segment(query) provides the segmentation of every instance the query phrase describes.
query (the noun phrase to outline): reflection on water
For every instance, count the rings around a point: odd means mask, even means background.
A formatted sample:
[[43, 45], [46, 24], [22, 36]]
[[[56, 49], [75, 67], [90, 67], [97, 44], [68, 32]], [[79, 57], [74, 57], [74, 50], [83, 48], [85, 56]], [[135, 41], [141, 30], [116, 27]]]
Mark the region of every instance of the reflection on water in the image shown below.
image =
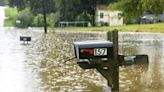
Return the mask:
[[[104, 81], [100, 74], [99, 74], [94, 70], [89, 70], [85, 71], [80, 68], [76, 63], [76, 60], [75, 60], [67, 62], [64, 61], [68, 59], [74, 57], [73, 52], [72, 46], [72, 42], [76, 40], [84, 40], [83, 37], [85, 37], [85, 39], [96, 39], [97, 35], [98, 34], [90, 34], [84, 33], [86, 34], [69, 33], [61, 32], [63, 33], [57, 32], [59, 33], [53, 33], [46, 35], [39, 36], [35, 43], [31, 45], [31, 49], [28, 52], [28, 56], [32, 59], [27, 62], [32, 65], [38, 73], [40, 77], [41, 77], [43, 90], [48, 90], [48, 92], [64, 92], [88, 92], [96, 90], [98, 91], [102, 91], [104, 86]], [[30, 53], [33, 52], [33, 54]], [[38, 57], [40, 58], [35, 58]], [[35, 61], [33, 60], [36, 59]]]
[[[36, 29], [32, 31], [28, 30], [19, 30], [21, 29], [14, 30], [2, 29], [1, 27], [0, 32], [0, 78], [0, 92], [108, 92], [109, 90], [106, 84], [106, 80], [95, 70], [83, 70], [76, 64], [76, 60], [66, 62], [64, 61], [68, 59], [74, 57], [72, 45], [73, 41], [85, 40], [100, 39], [106, 39], [105, 33], [97, 32], [92, 33], [80, 32], [62, 32], [58, 31], [49, 33], [46, 35], [40, 32]], [[120, 44], [119, 49], [119, 53], [128, 55], [141, 54], [148, 54], [149, 56], [150, 63], [148, 66], [144, 65], [140, 66], [132, 66], [120, 67], [120, 92], [164, 92], [164, 72], [162, 71], [164, 67], [163, 62], [164, 54], [163, 50], [164, 42], [164, 35], [162, 34], [139, 33], [135, 34], [131, 33], [119, 33], [119, 42]], [[28, 45], [22, 45], [19, 41], [19, 35], [28, 35], [32, 36], [32, 42]]]
[[12, 30], [10, 31], [0, 28], [0, 92], [37, 92], [40, 90], [38, 89], [37, 89], [39, 85], [37, 85], [37, 81], [35, 79], [36, 74], [31, 72], [31, 70], [29, 66], [27, 66], [26, 62], [27, 60], [25, 54], [26, 47], [25, 46], [21, 46], [17, 37], [20, 37], [18, 36], [22, 34]]
[[[164, 57], [164, 52], [163, 54], [164, 48], [164, 34], [156, 34], [148, 33], [150, 34], [144, 33], [136, 33], [135, 35], [132, 33], [127, 33], [129, 34], [123, 33], [120, 35], [120, 39], [119, 39], [121, 43], [120, 49], [120, 53], [125, 54], [148, 54], [149, 56], [149, 65], [147, 70], [146, 68], [140, 66], [136, 68], [136, 66], [127, 67], [123, 68], [120, 69], [120, 84], [122, 89], [123, 87], [123, 92], [145, 92], [163, 92], [164, 90], [164, 71], [163, 73], [164, 66], [163, 68], [164, 61], [163, 63]], [[130, 48], [128, 47], [131, 46]]]

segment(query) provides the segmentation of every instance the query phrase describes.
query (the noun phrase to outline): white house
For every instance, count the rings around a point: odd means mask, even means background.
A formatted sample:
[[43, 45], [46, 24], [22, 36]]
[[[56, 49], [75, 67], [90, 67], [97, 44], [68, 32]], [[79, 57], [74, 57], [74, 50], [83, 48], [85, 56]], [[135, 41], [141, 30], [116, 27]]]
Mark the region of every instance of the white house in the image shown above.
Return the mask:
[[97, 5], [96, 7], [95, 18], [95, 22], [97, 26], [114, 26], [123, 25], [123, 17], [121, 16], [122, 12], [120, 11], [109, 11], [105, 5]]

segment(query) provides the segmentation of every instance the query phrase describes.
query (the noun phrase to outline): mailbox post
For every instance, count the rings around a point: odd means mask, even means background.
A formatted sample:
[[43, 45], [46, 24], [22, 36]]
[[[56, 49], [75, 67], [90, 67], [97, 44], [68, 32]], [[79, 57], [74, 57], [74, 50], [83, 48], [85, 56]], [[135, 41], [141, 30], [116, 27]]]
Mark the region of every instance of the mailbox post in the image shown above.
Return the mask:
[[[119, 91], [119, 69], [118, 54], [118, 32], [119, 31], [115, 30], [111, 32], [106, 33], [108, 34], [107, 38], [110, 42], [111, 39], [113, 43], [113, 50], [112, 54], [113, 52], [113, 57], [110, 59], [109, 55], [108, 58], [108, 64], [109, 62], [111, 63], [106, 65], [108, 66], [102, 68], [100, 67], [96, 67], [97, 71], [101, 73], [103, 77], [104, 77], [106, 78], [108, 82], [108, 87], [109, 85], [112, 89], [112, 92], [116, 92]], [[104, 66], [107, 64], [103, 63], [103, 67]]]
[[116, 30], [112, 31], [112, 35], [113, 45], [113, 54], [112, 67], [113, 71], [112, 69], [113, 73], [112, 71], [113, 74], [112, 75], [112, 80], [113, 84], [112, 91], [119, 91], [119, 68], [118, 55], [118, 32], [119, 31]]
[[74, 42], [74, 50], [75, 56], [78, 60], [77, 64], [83, 69], [97, 69], [98, 72], [105, 78], [106, 78], [107, 82], [108, 82], [108, 86], [111, 87], [112, 91], [113, 92], [118, 92], [119, 90], [119, 66], [125, 65], [140, 64], [148, 64], [148, 56], [146, 55], [137, 55], [133, 56], [133, 60], [132, 61], [134, 62], [131, 62], [131, 58], [130, 59], [127, 57], [132, 57], [132, 56], [118, 55], [118, 32], [119, 31], [115, 30], [111, 32], [108, 32], [107, 35], [107, 41], [101, 40], [92, 40], [88, 41]]
[[102, 76], [106, 78], [108, 82], [108, 87], [109, 85], [112, 89], [112, 91], [119, 91], [119, 71], [118, 54], [118, 31], [114, 30], [116, 31], [112, 31], [112, 33], [107, 33], [110, 34], [107, 41], [101, 40], [92, 40], [88, 41], [74, 42], [74, 48], [76, 57], [78, 60], [78, 62], [77, 62], [81, 68], [86, 69], [91, 69], [96, 68], [99, 73], [101, 73]]

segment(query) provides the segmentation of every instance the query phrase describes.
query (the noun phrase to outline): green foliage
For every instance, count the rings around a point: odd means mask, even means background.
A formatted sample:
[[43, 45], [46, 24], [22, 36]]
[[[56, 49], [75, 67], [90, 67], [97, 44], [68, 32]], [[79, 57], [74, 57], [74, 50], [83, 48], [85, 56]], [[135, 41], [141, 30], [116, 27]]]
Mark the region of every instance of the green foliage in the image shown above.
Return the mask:
[[146, 11], [149, 10], [153, 12], [153, 13], [157, 15], [158, 14], [163, 12], [164, 10], [164, 0], [120, 0], [117, 2], [113, 3], [109, 5], [109, 9], [112, 10], [119, 10], [123, 11], [124, 14], [123, 14], [125, 22], [126, 22], [136, 19], [140, 16]]
[[[93, 22], [94, 20], [95, 9], [97, 4], [109, 4], [109, 3], [117, 1], [117, 0], [83, 0], [44, 0], [45, 10], [46, 10], [48, 22], [47, 22], [49, 26], [53, 26], [57, 24], [58, 21], [79, 21], [84, 20], [88, 21]], [[9, 2], [9, 6], [13, 7], [17, 7], [18, 10], [22, 12], [22, 10], [27, 9], [25, 8], [30, 8], [30, 10], [35, 17], [34, 17], [32, 25], [35, 26], [42, 26], [42, 22], [40, 23], [38, 23], [38, 18], [40, 15], [38, 16], [38, 14], [41, 14], [43, 13], [43, 0], [8, 0]], [[39, 21], [41, 20], [40, 18]]]
[[28, 1], [29, 0], [8, 0], [9, 6], [11, 7], [15, 7], [16, 6], [18, 10], [22, 10], [25, 9], [26, 5]]
[[[52, 27], [54, 27], [57, 23], [59, 20], [58, 21], [59, 17], [59, 12], [55, 12], [57, 13], [52, 13], [47, 15], [47, 26]], [[44, 26], [43, 14], [38, 14], [34, 17], [33, 21], [32, 26], [36, 27], [40, 27]]]
[[88, 13], [85, 11], [83, 12], [76, 17], [76, 20], [79, 21], [85, 21], [88, 20], [86, 21], [90, 20], [91, 21], [92, 20], [92, 16]]
[[15, 21], [7, 19], [5, 19], [4, 24], [4, 26], [11, 27], [13, 27], [15, 25]]
[[57, 22], [59, 21], [59, 16], [60, 18], [59, 12], [55, 12], [57, 13], [52, 13], [47, 16], [47, 24], [50, 28], [51, 27], [57, 26]]
[[44, 25], [43, 14], [38, 14], [34, 17], [33, 21], [32, 26], [38, 27], [42, 27]]
[[9, 8], [5, 8], [5, 16], [9, 18], [15, 18], [18, 14], [18, 12], [17, 8], [11, 8], [7, 7]]
[[[28, 6], [30, 6], [32, 12], [37, 15], [38, 13], [42, 13], [43, 9], [43, 0], [29, 0]], [[56, 0], [49, 0], [44, 0], [45, 3], [44, 3], [47, 14], [48, 13], [56, 12], [56, 3], [55, 5], [56, 1]], [[61, 0], [57, 0], [58, 1], [58, 2]], [[27, 1], [28, 0], [26, 0], [26, 1]]]
[[18, 14], [18, 12], [17, 8], [6, 8], [5, 11], [5, 17], [6, 15], [7, 19], [5, 19], [5, 26], [14, 26], [15, 24], [16, 18]]
[[164, 0], [144, 0], [142, 3], [143, 9], [146, 10], [151, 10], [154, 14], [158, 14], [163, 12], [164, 10]]
[[0, 0], [0, 6], [3, 6], [7, 4], [7, 0]]
[[126, 23], [132, 20], [134, 20], [134, 18], [136, 18], [142, 14], [143, 10], [142, 11], [142, 6], [140, 5], [140, 1], [138, 0], [120, 0], [120, 1], [109, 5], [109, 9], [112, 10], [119, 10], [123, 11], [124, 20]]
[[20, 23], [16, 23], [17, 28], [18, 27], [25, 28], [32, 25], [30, 24], [33, 22], [31, 22], [33, 19], [33, 15], [29, 9], [27, 8], [19, 12], [18, 17], [17, 15], [17, 20], [21, 22]]
[[75, 20], [75, 15], [76, 17], [77, 11], [80, 9], [76, 6], [80, 6], [79, 3], [80, 5], [80, 0], [62, 0], [59, 2], [60, 8], [59, 6], [60, 13], [60, 17], [61, 15], [60, 20], [61, 21], [71, 21]]

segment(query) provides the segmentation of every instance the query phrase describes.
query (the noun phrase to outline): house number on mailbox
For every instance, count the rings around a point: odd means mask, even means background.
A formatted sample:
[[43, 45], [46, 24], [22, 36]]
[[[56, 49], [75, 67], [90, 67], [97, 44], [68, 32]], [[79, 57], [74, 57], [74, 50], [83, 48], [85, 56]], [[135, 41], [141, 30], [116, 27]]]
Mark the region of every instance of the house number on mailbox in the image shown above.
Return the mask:
[[107, 54], [107, 48], [94, 48], [94, 56], [106, 56]]

